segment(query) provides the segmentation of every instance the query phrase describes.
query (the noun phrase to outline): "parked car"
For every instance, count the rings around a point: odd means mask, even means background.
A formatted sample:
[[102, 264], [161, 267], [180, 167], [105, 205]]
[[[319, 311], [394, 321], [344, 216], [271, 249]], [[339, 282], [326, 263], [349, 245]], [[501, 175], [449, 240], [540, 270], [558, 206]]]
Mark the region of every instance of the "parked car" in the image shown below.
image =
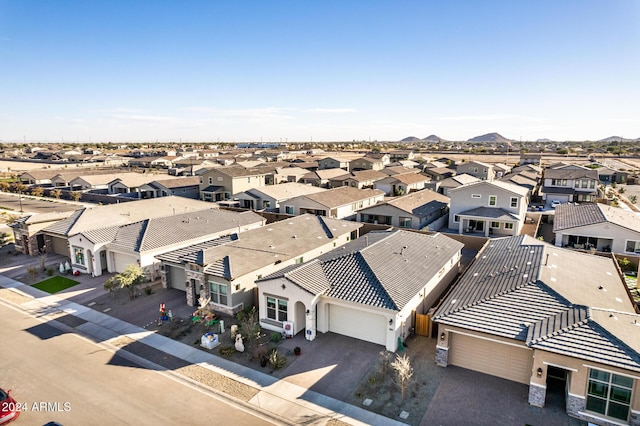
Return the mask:
[[559, 204], [560, 206], [561, 202], [557, 200], [553, 200], [551, 203], [551, 206], [554, 210]]
[[11, 390], [5, 391], [0, 388], [0, 425], [6, 424], [18, 418], [20, 414], [21, 405], [14, 400], [10, 395]]

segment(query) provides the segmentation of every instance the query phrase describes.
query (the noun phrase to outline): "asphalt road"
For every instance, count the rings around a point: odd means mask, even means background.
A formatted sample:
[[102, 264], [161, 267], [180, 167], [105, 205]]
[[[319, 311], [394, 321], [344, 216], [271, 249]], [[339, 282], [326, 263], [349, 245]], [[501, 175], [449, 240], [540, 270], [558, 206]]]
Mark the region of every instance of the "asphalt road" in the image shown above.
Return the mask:
[[80, 203], [76, 204], [65, 202], [56, 202], [55, 200], [45, 201], [24, 196], [21, 197], [17, 194], [0, 193], [0, 208], [10, 209], [14, 213], [18, 214], [21, 210], [21, 206], [23, 212], [39, 213], [71, 211], [77, 210], [83, 206]]
[[0, 387], [12, 390], [12, 395], [24, 408], [15, 425], [42, 425], [53, 420], [64, 425], [175, 425], [184, 424], [195, 425], [206, 424], [265, 425], [274, 424], [239, 407], [235, 407], [209, 393], [172, 378], [166, 373], [144, 369], [104, 348], [74, 334], [62, 332], [50, 325], [7, 306], [0, 302], [0, 317], [3, 321], [0, 330]]

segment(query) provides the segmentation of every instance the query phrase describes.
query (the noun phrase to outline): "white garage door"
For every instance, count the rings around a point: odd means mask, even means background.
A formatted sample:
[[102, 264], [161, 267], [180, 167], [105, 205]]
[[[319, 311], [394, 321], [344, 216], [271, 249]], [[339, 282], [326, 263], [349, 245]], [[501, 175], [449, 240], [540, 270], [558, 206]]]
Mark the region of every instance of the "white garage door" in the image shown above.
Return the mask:
[[491, 375], [526, 384], [530, 383], [532, 364], [532, 351], [529, 349], [455, 333], [450, 334], [449, 364], [458, 366]]
[[137, 258], [123, 254], [119, 253], [112, 252], [115, 269], [115, 272], [119, 273], [123, 271], [128, 266], [132, 264], [137, 264]]
[[169, 272], [168, 277], [169, 275], [170, 288], [178, 289], [184, 291], [186, 291], [185, 273], [183, 268], [181, 268], [170, 266], [166, 266], [169, 268]]
[[359, 339], [382, 345], [386, 345], [386, 321], [383, 316], [363, 311], [359, 311], [332, 304], [328, 306], [329, 312], [329, 331]]

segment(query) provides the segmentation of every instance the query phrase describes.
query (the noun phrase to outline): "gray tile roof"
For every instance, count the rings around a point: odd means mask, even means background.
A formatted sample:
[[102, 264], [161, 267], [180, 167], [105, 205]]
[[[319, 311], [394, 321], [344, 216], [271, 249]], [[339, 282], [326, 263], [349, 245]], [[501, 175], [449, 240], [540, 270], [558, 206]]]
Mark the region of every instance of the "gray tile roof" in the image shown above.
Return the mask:
[[640, 230], [640, 217], [633, 213], [619, 208], [597, 203], [588, 203], [580, 204], [566, 203], [556, 207], [553, 231], [556, 232], [573, 228], [592, 225], [609, 222], [630, 230], [636, 231]]
[[400, 310], [425, 286], [426, 282], [438, 273], [464, 245], [441, 234], [427, 234], [397, 230], [395, 231], [375, 231], [302, 265], [295, 265], [264, 278], [260, 281], [285, 278], [313, 295], [320, 294], [373, 307], [384, 308], [396, 311]]
[[175, 196], [163, 197], [99, 206], [86, 207], [76, 211], [70, 216], [43, 229], [43, 233], [67, 236], [71, 236], [82, 232], [137, 222], [145, 219], [173, 215], [188, 212], [207, 210], [215, 207], [211, 203]]
[[483, 207], [479, 207], [472, 209], [458, 213], [458, 215], [471, 216], [475, 217], [496, 219], [505, 220], [519, 220], [519, 217], [501, 208]]
[[325, 191], [306, 195], [299, 197], [295, 197], [295, 199], [304, 198], [314, 201], [328, 208], [334, 208], [353, 203], [368, 198], [385, 195], [383, 191], [375, 189], [360, 189], [348, 186], [345, 186]]
[[568, 169], [560, 168], [556, 169], [548, 168], [544, 170], [544, 175], [545, 179], [551, 178], [552, 179], [580, 179], [582, 178], [597, 179], [598, 177], [597, 171], [592, 169]]
[[154, 218], [119, 227], [117, 233], [108, 247], [139, 252], [143, 252], [208, 237], [213, 238], [221, 234], [228, 234], [236, 232], [243, 227], [260, 223], [264, 220], [261, 216], [249, 211], [240, 213], [224, 210], [210, 209], [205, 211], [193, 212], [158, 218]]
[[[185, 259], [194, 259], [205, 267], [205, 272], [212, 275], [219, 276], [232, 280], [273, 264], [277, 261], [284, 262], [303, 255], [317, 248], [330, 243], [337, 237], [347, 235], [363, 226], [359, 223], [333, 219], [307, 214], [290, 218], [241, 233], [236, 240], [223, 245], [215, 244], [209, 247], [193, 249], [194, 253], [189, 254], [181, 251], [180, 256]], [[170, 258], [174, 260], [179, 256], [168, 253], [156, 257], [162, 260]]]
[[402, 196], [392, 198], [383, 203], [379, 203], [376, 205], [362, 209], [361, 212], [365, 213], [367, 210], [385, 205], [393, 206], [401, 210], [419, 217], [425, 217], [435, 211], [438, 211], [448, 206], [450, 202], [450, 198], [431, 190], [421, 190]]
[[[526, 342], [531, 347], [611, 365], [640, 370], [640, 341], [637, 337], [640, 327], [633, 325], [635, 320], [640, 321], [612, 259], [579, 253], [549, 245], [527, 236], [519, 236], [490, 240], [438, 308], [434, 316], [436, 322]], [[615, 321], [608, 317], [614, 312], [626, 321]]]
[[225, 236], [192, 245], [155, 256], [157, 259], [168, 262], [178, 264], [197, 263], [202, 265], [203, 251], [210, 248], [228, 243], [238, 238], [235, 234], [232, 236]]

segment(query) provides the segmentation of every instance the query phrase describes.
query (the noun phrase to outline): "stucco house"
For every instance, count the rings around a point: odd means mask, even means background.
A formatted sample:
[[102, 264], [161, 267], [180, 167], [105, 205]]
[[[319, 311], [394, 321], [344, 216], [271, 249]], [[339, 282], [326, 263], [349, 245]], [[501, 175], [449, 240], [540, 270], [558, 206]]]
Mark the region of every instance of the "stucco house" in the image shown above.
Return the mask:
[[639, 315], [615, 261], [611, 258], [556, 247], [525, 235], [489, 240], [474, 261], [437, 309], [433, 318], [438, 327], [436, 361], [439, 366], [454, 365], [529, 385], [528, 401], [531, 405], [544, 407], [548, 394], [564, 401], [567, 414], [587, 422], [602, 425], [640, 424], [640, 340], [638, 336]]
[[485, 237], [503, 235], [518, 235], [522, 229], [525, 220], [528, 203], [529, 189], [509, 183], [498, 181], [480, 181], [449, 190], [450, 203], [449, 228], [458, 230], [459, 234], [468, 233], [482, 233]]
[[429, 188], [446, 196], [449, 196], [449, 191], [454, 188], [473, 183], [481, 181], [477, 177], [466, 174], [459, 174], [442, 180], [430, 182], [428, 185]]
[[313, 186], [328, 187], [331, 179], [339, 177], [346, 175], [345, 174], [344, 170], [339, 168], [334, 168], [332, 169], [326, 169], [313, 171], [309, 172], [302, 177], [301, 183], [315, 185]]
[[420, 173], [408, 173], [397, 175], [389, 176], [383, 179], [376, 181], [373, 187], [382, 191], [387, 195], [391, 196], [395, 196], [409, 194], [410, 192], [419, 191], [425, 188], [431, 178]]
[[557, 246], [588, 250], [593, 249], [599, 251], [635, 254], [640, 253], [640, 217], [632, 212], [599, 203], [591, 203], [577, 204], [570, 203], [558, 205], [555, 210], [553, 229], [555, 236], [555, 245]]
[[52, 252], [51, 247], [47, 247], [45, 237], [40, 231], [51, 225], [67, 218], [73, 214], [73, 210], [66, 212], [54, 212], [26, 215], [19, 218], [12, 223], [8, 225], [12, 230], [14, 239], [14, 245], [17, 252], [34, 256], [44, 253]]
[[148, 193], [150, 198], [163, 197], [172, 195], [194, 199], [200, 199], [200, 178], [197, 176], [190, 176], [188, 177], [182, 177], [164, 178], [161, 180], [155, 180], [147, 184], [142, 185], [139, 189], [141, 193]]
[[331, 169], [342, 169], [346, 171], [350, 171], [350, 165], [352, 160], [358, 159], [364, 157], [361, 155], [336, 155], [324, 157], [318, 160], [318, 170]]
[[362, 170], [358, 171], [355, 171], [330, 179], [329, 184], [330, 187], [335, 188], [343, 186], [349, 186], [361, 189], [374, 187], [375, 183], [387, 177], [387, 175], [378, 170]]
[[558, 201], [562, 203], [571, 202], [593, 202], [597, 198], [598, 190], [598, 174], [596, 170], [590, 169], [575, 165], [563, 165], [556, 168], [545, 168], [543, 174], [543, 186], [541, 190], [542, 198], [548, 203], [554, 201]]
[[402, 228], [420, 230], [427, 227], [431, 230], [435, 230], [439, 229], [443, 226], [447, 226], [450, 198], [430, 190], [423, 190], [402, 196], [389, 199], [370, 207], [364, 208], [359, 211], [358, 218], [358, 222], [381, 224]]
[[472, 176], [476, 177], [481, 180], [488, 180], [490, 181], [494, 179], [496, 174], [493, 165], [486, 163], [478, 161], [471, 161], [467, 162], [461, 163], [456, 166], [456, 174], [468, 174]]
[[413, 313], [426, 314], [429, 308], [435, 303], [458, 273], [460, 257], [463, 244], [441, 234], [428, 235], [420, 233], [398, 230], [394, 231], [375, 231], [317, 258], [299, 265], [293, 265], [258, 280], [260, 325], [270, 330], [295, 334], [302, 332], [307, 340], [314, 340], [317, 333], [333, 332], [382, 345], [389, 351], [395, 351], [414, 325]]
[[299, 215], [308, 213], [339, 219], [355, 219], [357, 213], [360, 209], [374, 205], [384, 199], [384, 192], [374, 189], [361, 189], [345, 186], [313, 194], [303, 195], [289, 199], [285, 203], [280, 205], [280, 213], [295, 215]]
[[218, 238], [156, 256], [162, 263], [161, 271], [164, 286], [186, 291], [186, 304], [194, 307], [197, 303], [198, 296], [211, 297], [211, 307], [223, 313], [234, 314], [243, 308], [257, 304], [255, 297], [256, 280], [275, 272], [292, 264], [303, 263], [346, 243], [358, 236], [358, 231], [362, 224], [309, 215], [303, 215], [277, 222], [252, 230], [244, 232], [233, 238]]
[[365, 156], [351, 161], [349, 167], [349, 171], [374, 170], [379, 170], [384, 169], [385, 165], [382, 159], [372, 158], [374, 157]]
[[122, 272], [128, 265], [135, 264], [146, 269], [153, 279], [159, 272], [159, 263], [154, 257], [163, 253], [209, 240], [258, 228], [266, 223], [265, 219], [252, 212], [235, 212], [210, 208], [209, 209], [141, 220], [130, 224], [111, 226], [82, 232], [68, 237], [71, 253], [71, 265], [74, 270], [96, 276], [102, 275], [103, 272]]
[[239, 207], [257, 210], [263, 210], [273, 212], [279, 212], [281, 204], [292, 198], [302, 195], [313, 194], [320, 192], [326, 191], [326, 189], [315, 186], [292, 182], [275, 185], [271, 185], [260, 188], [251, 189], [234, 195], [234, 200], [239, 201]]
[[75, 211], [65, 219], [59, 220], [42, 229], [38, 232], [43, 234], [47, 252], [73, 257], [69, 241], [69, 237], [83, 232], [112, 226], [128, 224], [151, 218], [210, 209], [211, 205], [201, 201], [178, 197], [170, 196], [158, 198], [132, 201], [106, 205], [97, 205], [89, 207], [85, 207]]
[[205, 201], [220, 201], [229, 199], [234, 194], [239, 193], [254, 188], [258, 188], [266, 186], [266, 175], [272, 171], [262, 168], [252, 168], [248, 169], [238, 165], [231, 165], [212, 168], [200, 175], [201, 181], [200, 187], [201, 199]]

